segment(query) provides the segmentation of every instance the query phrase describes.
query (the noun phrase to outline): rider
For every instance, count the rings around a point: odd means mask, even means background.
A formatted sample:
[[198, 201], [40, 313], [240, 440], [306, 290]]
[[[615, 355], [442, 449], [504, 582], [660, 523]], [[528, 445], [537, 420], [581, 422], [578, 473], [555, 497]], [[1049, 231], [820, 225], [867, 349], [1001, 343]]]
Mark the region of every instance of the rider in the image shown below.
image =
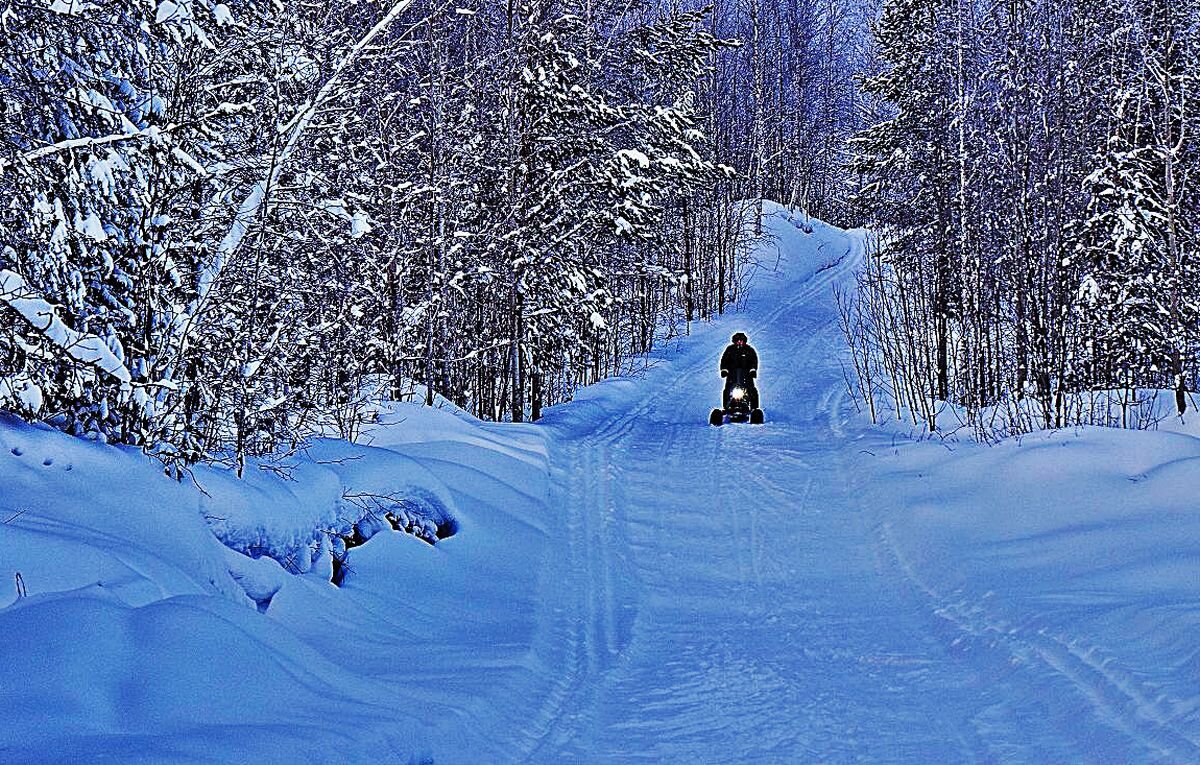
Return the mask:
[[740, 384], [746, 391], [751, 409], [759, 408], [759, 394], [754, 381], [757, 375], [758, 357], [754, 348], [748, 344], [747, 334], [739, 331], [732, 335], [731, 342], [722, 355], [720, 363], [720, 375], [726, 379], [723, 397], [723, 406], [728, 409], [731, 393], [734, 387]]

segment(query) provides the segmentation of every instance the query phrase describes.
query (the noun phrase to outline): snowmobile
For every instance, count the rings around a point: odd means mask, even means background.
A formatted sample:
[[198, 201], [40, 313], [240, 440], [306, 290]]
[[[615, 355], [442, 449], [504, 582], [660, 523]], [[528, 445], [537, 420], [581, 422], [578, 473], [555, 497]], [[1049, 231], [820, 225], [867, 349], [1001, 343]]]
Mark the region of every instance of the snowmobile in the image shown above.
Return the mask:
[[755, 375], [753, 370], [736, 369], [732, 372], [734, 378], [724, 409], [715, 408], [711, 411], [709, 421], [711, 426], [720, 426], [726, 422], [737, 423], [763, 424], [765, 417], [763, 410], [757, 407], [757, 390], [752, 390], [753, 384], [751, 380]]

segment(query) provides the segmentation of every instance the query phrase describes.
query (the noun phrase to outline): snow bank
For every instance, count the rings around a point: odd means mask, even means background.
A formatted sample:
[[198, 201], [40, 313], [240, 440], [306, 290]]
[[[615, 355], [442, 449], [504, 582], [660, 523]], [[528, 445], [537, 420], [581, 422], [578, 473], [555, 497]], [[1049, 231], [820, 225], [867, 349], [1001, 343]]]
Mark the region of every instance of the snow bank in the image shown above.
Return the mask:
[[[873, 502], [883, 509], [880, 537], [898, 572], [914, 586], [960, 651], [998, 653], [1014, 666], [1070, 678], [1077, 692], [1072, 698], [1057, 698], [1050, 713], [1073, 725], [1103, 719], [1147, 747], [1165, 753], [1200, 752], [1200, 658], [1195, 641], [1200, 619], [1200, 439], [1186, 434], [1087, 427], [1069, 431], [1041, 432], [989, 446], [928, 442], [897, 447], [878, 460], [882, 470]], [[1097, 750], [1116, 755], [1129, 742], [1106, 729], [1096, 729]]]
[[[221, 468], [197, 468], [191, 481], [170, 481], [155, 462], [137, 452], [82, 440], [0, 416], [0, 628], [1, 703], [11, 714], [0, 732], [0, 762], [75, 762], [107, 758], [123, 762], [328, 761], [332, 750], [346, 762], [407, 762], [454, 729], [402, 710], [425, 706], [412, 673], [444, 665], [429, 653], [436, 646], [530, 644], [537, 624], [538, 566], [546, 543], [547, 451], [535, 428], [512, 428], [511, 438], [458, 414], [397, 403], [372, 430], [373, 445], [324, 440], [288, 462], [286, 477], [251, 463], [243, 481]], [[372, 515], [392, 502], [455, 533], [435, 546], [392, 530]], [[332, 539], [346, 536], [363, 544], [346, 553], [343, 588], [331, 584]], [[511, 662], [521, 673], [526, 659], [516, 655]], [[368, 495], [383, 504], [354, 501]]]
[[[197, 505], [212, 530], [225, 545], [252, 558], [267, 556], [277, 561], [292, 573], [307, 573], [323, 550], [321, 542], [326, 535], [344, 529], [358, 519], [347, 516], [341, 504], [344, 489], [337, 473], [302, 455], [276, 466], [250, 461], [241, 480], [231, 471], [202, 467], [195, 468], [193, 477], [199, 494]], [[275, 471], [276, 467], [287, 472], [283, 475]]]
[[[331, 748], [347, 761], [405, 761], [412, 746], [386, 711], [356, 702], [338, 668], [281, 627], [249, 609], [220, 598], [182, 595], [133, 608], [97, 587], [91, 591], [29, 597], [0, 613], [0, 627], [10, 638], [0, 642], [0, 664], [6, 671], [0, 686], [0, 702], [7, 711], [7, 721], [0, 733], [0, 761], [30, 763], [106, 762], [141, 763], [327, 761]], [[353, 682], [361, 696], [362, 680]]]
[[[1174, 390], [1134, 389], [1114, 389], [1078, 392], [1064, 395], [1060, 404], [1056, 395], [1042, 400], [1032, 389], [1021, 399], [1008, 398], [974, 413], [951, 402], [928, 399], [922, 406], [935, 415], [939, 438], [951, 442], [970, 440], [993, 442], [1008, 437], [1046, 429], [1094, 426], [1187, 433], [1200, 436], [1200, 403], [1194, 393], [1185, 395], [1186, 410], [1182, 416], [1178, 413]], [[897, 429], [913, 437], [924, 437], [928, 431], [925, 421], [906, 406], [897, 408], [890, 395], [881, 395], [877, 403], [884, 403], [882, 427]]]
[[10, 586], [0, 586], [0, 607], [10, 605], [17, 595], [12, 584], [18, 571], [29, 595], [76, 591], [101, 590], [121, 602], [135, 607], [173, 596], [209, 594], [244, 602], [244, 597], [225, 569], [221, 544], [207, 531], [201, 511], [201, 497], [192, 487], [169, 481], [155, 463], [138, 454], [77, 439], [49, 429], [29, 425], [0, 414], [0, 573]]

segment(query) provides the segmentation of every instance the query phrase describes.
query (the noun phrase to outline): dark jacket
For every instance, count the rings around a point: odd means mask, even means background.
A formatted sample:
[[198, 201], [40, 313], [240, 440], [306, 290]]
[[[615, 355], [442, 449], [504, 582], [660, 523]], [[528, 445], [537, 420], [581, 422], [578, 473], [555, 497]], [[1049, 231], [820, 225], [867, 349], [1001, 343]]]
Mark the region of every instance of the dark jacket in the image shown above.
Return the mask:
[[725, 350], [721, 358], [720, 367], [722, 372], [729, 373], [731, 377], [735, 377], [732, 373], [736, 370], [758, 370], [758, 357], [754, 348], [747, 343], [739, 348], [736, 344], [730, 344]]

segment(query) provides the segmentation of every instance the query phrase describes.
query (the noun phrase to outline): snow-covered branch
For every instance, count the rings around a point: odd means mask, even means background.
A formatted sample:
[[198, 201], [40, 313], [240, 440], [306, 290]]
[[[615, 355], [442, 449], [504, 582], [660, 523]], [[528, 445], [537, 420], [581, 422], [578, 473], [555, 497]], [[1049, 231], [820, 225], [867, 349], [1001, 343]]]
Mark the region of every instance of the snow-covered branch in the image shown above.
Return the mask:
[[345, 55], [316, 94], [283, 129], [286, 134], [282, 147], [264, 178], [256, 183], [240, 204], [228, 231], [221, 241], [211, 262], [200, 276], [197, 303], [203, 301], [229, 259], [237, 250], [272, 189], [276, 186], [280, 175], [299, 145], [302, 137], [321, 107], [329, 101], [345, 74], [374, 39], [389, 28], [399, 15], [412, 5], [415, 0], [399, 0]]
[[[235, 115], [252, 109], [248, 104], [225, 103], [194, 120], [181, 123], [173, 123], [163, 127], [154, 126], [140, 130], [133, 130], [101, 136], [87, 136], [55, 142], [24, 153], [21, 157], [25, 162], [32, 162], [57, 153], [101, 146], [128, 141], [148, 140], [153, 141], [175, 132], [182, 128], [196, 126], [220, 117]], [[204, 172], [193, 160], [189, 162], [180, 158], [199, 172]]]
[[104, 339], [76, 331], [59, 318], [54, 307], [29, 287], [23, 277], [10, 270], [0, 268], [0, 301], [8, 305], [30, 325], [50, 341], [80, 363], [98, 368], [124, 384], [132, 382], [130, 372], [109, 348]]

